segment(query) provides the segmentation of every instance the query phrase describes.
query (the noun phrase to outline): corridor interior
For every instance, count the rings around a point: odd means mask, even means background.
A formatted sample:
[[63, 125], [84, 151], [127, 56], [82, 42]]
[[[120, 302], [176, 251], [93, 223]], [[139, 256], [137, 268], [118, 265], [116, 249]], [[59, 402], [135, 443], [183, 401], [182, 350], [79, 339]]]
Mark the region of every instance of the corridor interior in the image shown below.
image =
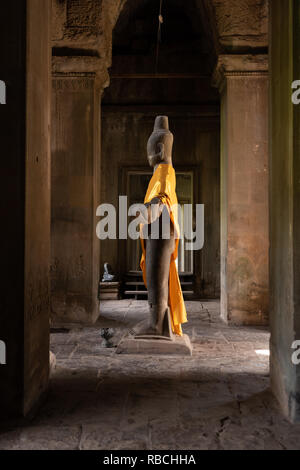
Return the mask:
[[102, 301], [99, 321], [92, 327], [85, 328], [52, 330], [51, 339], [52, 369], [49, 390], [46, 400], [35, 418], [0, 434], [0, 449], [82, 449], [131, 450], [259, 449], [299, 449], [300, 425], [291, 425], [283, 416], [269, 389], [269, 333], [265, 327], [230, 327], [220, 320], [219, 311], [220, 306], [218, 301], [201, 302], [191, 301], [186, 302], [189, 320], [183, 331], [190, 336], [193, 346], [193, 357], [125, 355], [116, 355], [116, 346], [123, 335], [147, 313], [147, 301], [128, 300]]
[[[300, 373], [291, 359], [292, 345], [300, 338], [300, 230], [298, 213], [300, 162], [300, 107], [293, 104], [291, 83], [300, 76], [300, 4], [295, 0], [189, 0], [165, 0], [161, 41], [157, 49], [157, 10], [152, 0], [20, 0], [6, 3], [0, 16], [3, 49], [1, 78], [7, 85], [7, 105], [0, 110], [4, 113], [1, 142], [4, 154], [1, 193], [4, 238], [0, 338], [7, 346], [7, 361], [1, 368], [0, 414], [19, 421], [1, 422], [0, 449], [298, 449], [300, 442]], [[183, 327], [193, 343], [193, 356], [183, 358], [153, 355], [117, 355], [116, 344], [147, 311], [147, 301], [137, 300], [101, 301], [100, 317], [98, 305], [100, 270], [107, 261], [121, 281], [131, 268], [130, 246], [123, 239], [99, 242], [96, 231], [98, 206], [104, 202], [117, 206], [132, 174], [148, 174], [146, 146], [156, 115], [168, 115], [174, 137], [173, 164], [179, 174], [192, 175], [193, 187], [187, 199], [205, 206], [205, 245], [185, 270], [193, 269], [193, 296], [211, 301], [186, 301], [189, 322]], [[49, 380], [49, 322], [51, 326], [50, 362], [51, 371]]]

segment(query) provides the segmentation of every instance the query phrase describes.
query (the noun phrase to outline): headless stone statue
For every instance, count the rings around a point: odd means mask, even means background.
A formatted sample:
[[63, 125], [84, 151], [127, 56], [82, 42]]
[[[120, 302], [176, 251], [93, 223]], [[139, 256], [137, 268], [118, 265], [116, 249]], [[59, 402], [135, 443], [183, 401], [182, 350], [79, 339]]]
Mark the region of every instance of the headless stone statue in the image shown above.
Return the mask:
[[154, 172], [148, 187], [144, 203], [147, 209], [143, 215], [144, 223], [141, 227], [141, 240], [143, 252], [141, 263], [144, 281], [148, 291], [149, 314], [147, 319], [135, 326], [133, 330], [120, 341], [117, 350], [118, 354], [145, 354], [192, 355], [192, 348], [188, 336], [182, 334], [181, 325], [187, 321], [185, 307], [176, 265], [179, 229], [176, 210], [177, 201], [176, 192], [176, 177], [172, 162], [173, 135], [169, 130], [168, 116], [158, 116], [155, 121], [154, 129], [148, 141], [147, 147], [148, 161]]
[[[171, 257], [175, 250], [175, 234], [174, 225], [170, 219], [169, 208], [164, 202], [163, 197], [160, 195], [145, 203], [148, 208], [148, 224], [144, 225], [141, 237], [144, 241], [144, 256], [145, 260], [144, 277], [146, 281], [148, 292], [149, 314], [149, 319], [143, 324], [138, 326], [136, 330], [138, 338], [156, 338], [173, 339], [172, 322], [169, 306], [169, 284]], [[170, 170], [175, 173], [172, 164], [172, 158], [173, 136], [169, 129], [168, 117], [164, 116], [160, 116], [156, 118], [153, 132], [148, 141], [147, 148], [148, 160], [150, 165], [154, 170], [154, 177], [158, 173], [159, 184], [164, 185], [164, 174]]]

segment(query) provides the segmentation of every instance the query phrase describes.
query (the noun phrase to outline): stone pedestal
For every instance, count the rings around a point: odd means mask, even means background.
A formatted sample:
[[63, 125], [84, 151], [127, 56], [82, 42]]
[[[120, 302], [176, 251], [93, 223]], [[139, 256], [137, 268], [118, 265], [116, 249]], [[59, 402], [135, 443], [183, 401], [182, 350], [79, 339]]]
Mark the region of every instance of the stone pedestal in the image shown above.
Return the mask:
[[98, 298], [97, 300], [99, 277], [99, 241], [96, 235], [96, 210], [99, 204], [100, 191], [99, 184], [100, 158], [100, 108], [103, 83], [95, 69], [101, 70], [100, 66], [87, 58], [77, 59], [55, 58], [53, 66], [52, 127], [52, 173], [51, 276], [51, 311], [52, 323], [56, 325], [80, 323], [90, 324], [94, 322], [99, 314]]
[[99, 300], [119, 300], [120, 298], [120, 289], [121, 283], [117, 281], [115, 282], [100, 282], [99, 285]]
[[269, 239], [268, 206], [268, 182], [269, 176], [268, 153], [268, 66], [267, 56], [250, 56], [246, 55], [228, 56], [220, 56], [214, 77], [215, 85], [219, 87], [221, 95], [221, 316], [228, 323], [250, 325], [264, 325], [268, 323], [268, 292], [269, 282], [268, 261]]
[[115, 353], [120, 354], [132, 354], [155, 355], [169, 355], [192, 356], [192, 346], [189, 338], [186, 334], [181, 337], [177, 336], [172, 340], [156, 339], [136, 339], [134, 336], [126, 335], [120, 342]]

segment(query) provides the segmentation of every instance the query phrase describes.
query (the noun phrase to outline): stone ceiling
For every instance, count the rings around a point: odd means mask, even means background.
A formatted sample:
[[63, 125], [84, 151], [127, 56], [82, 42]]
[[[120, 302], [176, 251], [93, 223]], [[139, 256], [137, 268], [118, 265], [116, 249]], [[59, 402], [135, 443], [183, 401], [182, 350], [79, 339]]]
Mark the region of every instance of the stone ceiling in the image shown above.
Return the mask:
[[[52, 0], [53, 9], [52, 20], [52, 43], [54, 56], [84, 56], [101, 58], [104, 62], [105, 66], [109, 67], [111, 63], [112, 39], [112, 33], [121, 12], [125, 5], [128, 10], [128, 5], [134, 10], [140, 2], [148, 0]], [[193, 28], [197, 28], [197, 22], [201, 22], [201, 28], [205, 29], [206, 34], [210, 35], [216, 54], [223, 53], [249, 53], [266, 52], [268, 45], [268, 0], [191, 0], [187, 2], [183, 0], [174, 0], [177, 6], [181, 4], [193, 23]]]

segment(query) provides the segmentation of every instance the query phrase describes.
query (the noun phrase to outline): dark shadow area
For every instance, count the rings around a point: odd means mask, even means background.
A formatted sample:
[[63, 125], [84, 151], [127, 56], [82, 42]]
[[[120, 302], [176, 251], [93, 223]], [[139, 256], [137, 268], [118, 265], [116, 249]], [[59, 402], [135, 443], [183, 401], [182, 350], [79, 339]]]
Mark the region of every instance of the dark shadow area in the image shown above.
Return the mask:
[[[119, 340], [135, 322], [146, 314], [148, 302], [124, 300], [119, 302], [109, 301], [102, 303], [103, 315], [94, 326], [67, 330], [55, 330], [51, 335], [51, 350], [56, 354], [56, 366], [52, 371], [48, 396], [34, 419], [0, 433], [0, 448], [83, 449], [150, 449], [160, 450], [175, 449], [294, 449], [299, 447], [299, 427], [290, 425], [282, 415], [269, 389], [269, 359], [266, 354], [269, 344], [269, 334], [266, 328], [230, 327], [219, 320], [219, 302], [187, 302], [189, 322], [183, 329], [190, 336], [193, 346], [193, 357], [142, 355], [119, 355], [115, 353]], [[101, 331], [105, 327], [113, 329], [112, 342], [114, 347], [107, 348]]]

